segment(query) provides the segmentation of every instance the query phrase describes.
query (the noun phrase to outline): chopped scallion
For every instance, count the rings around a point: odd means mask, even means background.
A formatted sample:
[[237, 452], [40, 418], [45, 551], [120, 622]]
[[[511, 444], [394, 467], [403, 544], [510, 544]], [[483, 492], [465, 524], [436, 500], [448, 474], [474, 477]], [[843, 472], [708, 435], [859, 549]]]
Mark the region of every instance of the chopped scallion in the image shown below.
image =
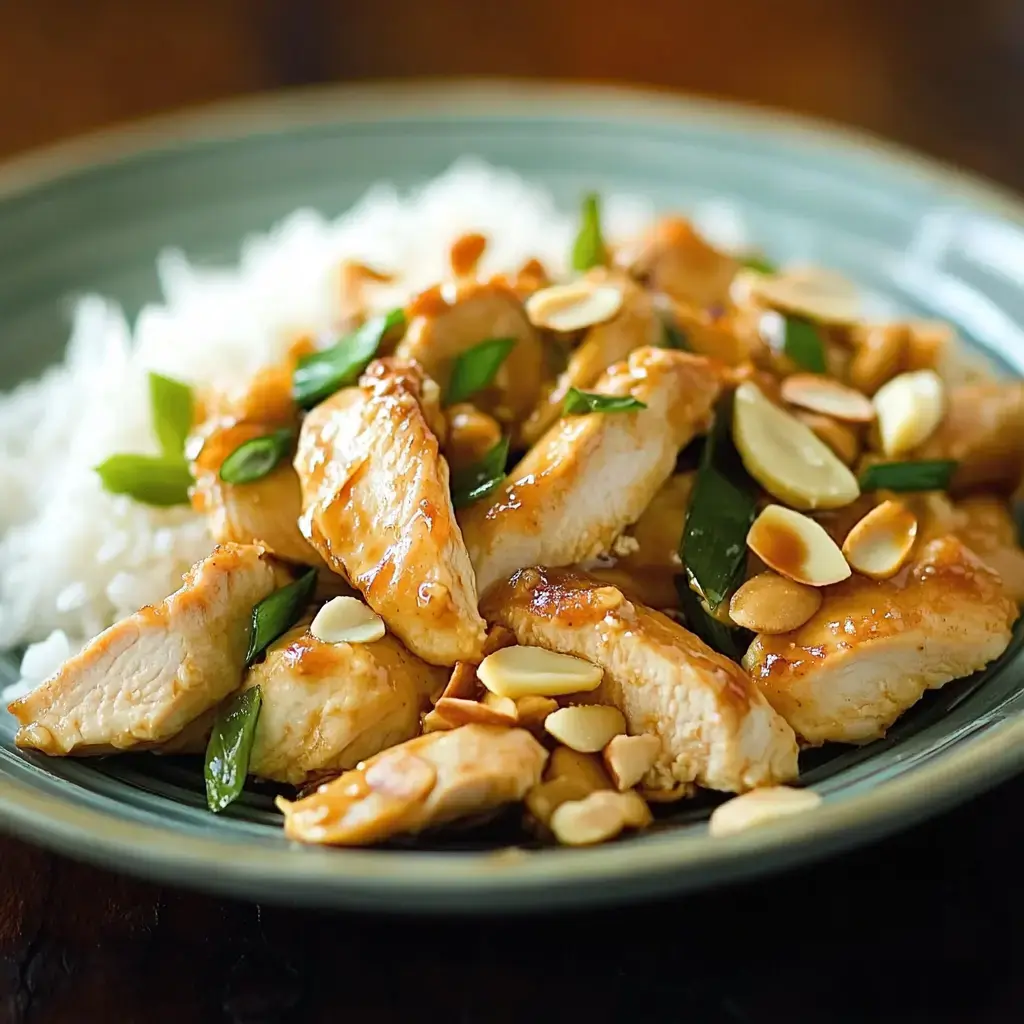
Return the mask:
[[284, 428], [266, 435], [245, 441], [231, 452], [221, 465], [219, 472], [220, 479], [230, 484], [243, 484], [252, 482], [267, 476], [291, 451], [295, 435], [291, 429]]
[[110, 457], [94, 468], [102, 482], [104, 489], [110, 493], [126, 495], [141, 503], [154, 506], [165, 507], [189, 503], [189, 489], [193, 480], [187, 464], [182, 457], [173, 458], [136, 454], [117, 454]]
[[247, 666], [274, 641], [294, 625], [313, 595], [317, 580], [317, 570], [313, 568], [291, 583], [280, 588], [257, 604], [252, 611], [250, 640], [246, 660]]
[[804, 319], [793, 316], [785, 316], [784, 321], [783, 351], [796, 365], [809, 372], [822, 374], [827, 372], [824, 344], [821, 336], [815, 325]]
[[181, 382], [153, 372], [149, 372], [149, 390], [153, 428], [164, 454], [169, 458], [182, 456], [188, 435], [191, 430], [194, 412], [193, 394], [189, 386]]
[[253, 686], [233, 696], [222, 708], [216, 718], [207, 747], [204, 768], [208, 809], [218, 814], [238, 798], [244, 786], [262, 700], [260, 686]]
[[745, 653], [754, 635], [751, 631], [721, 622], [707, 611], [702, 604], [698, 595], [691, 589], [685, 576], [676, 576], [676, 582], [682, 611], [686, 621], [687, 628], [712, 649], [734, 661], [739, 662]]
[[874, 464], [866, 468], [859, 481], [860, 491], [870, 491], [884, 489], [899, 492], [907, 492], [937, 490], [947, 490], [958, 463], [954, 460], [922, 460]]
[[603, 237], [601, 226], [599, 196], [592, 192], [583, 197], [580, 228], [574, 243], [571, 262], [574, 270], [581, 272], [603, 264], [607, 261], [607, 252]]
[[475, 464], [452, 475], [451, 486], [452, 498], [455, 509], [462, 508], [484, 498], [497, 488], [505, 477], [505, 470], [509, 449], [509, 437], [504, 437]]
[[456, 360], [452, 370], [445, 403], [451, 405], [464, 401], [491, 384], [502, 364], [516, 345], [516, 339], [509, 337], [499, 337], [485, 340], [460, 355]]
[[593, 413], [608, 413], [632, 411], [646, 408], [645, 404], [631, 395], [617, 396], [586, 392], [571, 387], [566, 394], [563, 405], [563, 415], [577, 415]]

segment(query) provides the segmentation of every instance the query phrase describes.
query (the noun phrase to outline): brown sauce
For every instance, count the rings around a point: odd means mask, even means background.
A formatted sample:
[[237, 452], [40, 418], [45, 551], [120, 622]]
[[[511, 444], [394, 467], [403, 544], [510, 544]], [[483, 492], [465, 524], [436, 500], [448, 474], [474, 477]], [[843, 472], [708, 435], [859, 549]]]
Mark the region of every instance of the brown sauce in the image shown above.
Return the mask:
[[751, 531], [751, 545], [766, 564], [783, 575], [799, 576], [809, 554], [806, 544], [802, 538], [791, 528], [774, 523], [770, 525], [756, 524]]
[[449, 255], [449, 259], [452, 270], [456, 277], [462, 277], [474, 274], [487, 245], [486, 237], [478, 233], [468, 233], [461, 236], [452, 244]]
[[429, 317], [442, 315], [450, 306], [443, 293], [442, 286], [438, 284], [431, 287], [420, 293], [412, 299], [407, 309], [407, 315], [409, 319], [419, 316]]

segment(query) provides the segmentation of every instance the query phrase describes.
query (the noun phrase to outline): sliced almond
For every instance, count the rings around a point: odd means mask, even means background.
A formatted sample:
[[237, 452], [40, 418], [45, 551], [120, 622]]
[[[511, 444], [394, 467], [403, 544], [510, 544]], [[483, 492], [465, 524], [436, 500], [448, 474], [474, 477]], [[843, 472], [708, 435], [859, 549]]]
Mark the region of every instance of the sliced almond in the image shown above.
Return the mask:
[[800, 509], [835, 508], [849, 504], [860, 495], [858, 483], [851, 471], [813, 431], [789, 413], [770, 402], [753, 382], [745, 381], [736, 388], [733, 415], [733, 437], [746, 469], [767, 491], [780, 500]]
[[571, 801], [561, 804], [551, 816], [550, 826], [557, 840], [562, 844], [578, 846], [600, 843], [615, 837], [625, 829], [643, 827], [651, 821], [650, 810], [639, 795], [632, 791], [621, 793], [609, 791], [601, 791], [577, 801]]
[[861, 452], [861, 440], [854, 428], [831, 417], [804, 410], [796, 410], [795, 417], [807, 427], [832, 450], [835, 455], [847, 466], [854, 466]]
[[476, 695], [478, 682], [476, 672], [476, 666], [466, 662], [457, 662], [441, 697], [471, 699]]
[[502, 715], [514, 722], [518, 722], [518, 711], [516, 702], [510, 698], [499, 696], [488, 691], [483, 694], [481, 702], [490, 709], [497, 713]]
[[654, 764], [661, 749], [661, 742], [656, 735], [643, 734], [634, 736], [617, 735], [612, 738], [603, 750], [604, 763], [618, 791], [630, 790], [638, 784]]
[[595, 753], [602, 750], [614, 737], [626, 731], [625, 719], [617, 708], [606, 705], [581, 705], [562, 708], [547, 716], [544, 725], [546, 731], [566, 746], [581, 753]]
[[470, 724], [492, 725], [514, 727], [517, 723], [514, 704], [510, 701], [511, 715], [507, 709], [491, 707], [484, 703], [466, 699], [442, 697], [435, 706], [434, 712], [454, 727]]
[[370, 643], [382, 638], [387, 633], [383, 619], [362, 601], [354, 597], [340, 596], [330, 600], [318, 611], [309, 628], [310, 633], [322, 642], [331, 643]]
[[530, 322], [535, 326], [559, 332], [566, 333], [597, 325], [613, 318], [620, 310], [623, 301], [622, 290], [610, 285], [600, 284], [584, 279], [567, 284], [552, 286], [533, 293], [525, 302], [524, 307]]
[[906, 562], [914, 545], [918, 530], [918, 521], [909, 509], [899, 502], [890, 500], [882, 503], [870, 511], [851, 529], [843, 544], [842, 551], [850, 566], [856, 571], [873, 579], [888, 579], [895, 575]]
[[721, 837], [737, 833], [751, 827], [771, 822], [780, 818], [814, 809], [822, 803], [821, 797], [813, 791], [782, 786], [756, 789], [736, 797], [720, 805], [713, 811], [709, 821], [709, 831], [712, 836]]
[[755, 301], [763, 305], [825, 324], [848, 324], [857, 322], [862, 317], [862, 303], [860, 293], [854, 284], [840, 274], [825, 269], [813, 267], [802, 268], [794, 267], [775, 274], [758, 274], [745, 281], [748, 295]]
[[558, 702], [552, 698], [535, 695], [529, 695], [519, 698], [515, 702], [516, 713], [520, 724], [530, 728], [542, 726], [547, 716], [558, 709]]
[[550, 826], [551, 817], [557, 808], [566, 802], [582, 800], [594, 791], [576, 778], [560, 776], [540, 783], [531, 788], [525, 796], [524, 802], [528, 812], [533, 819], [546, 827]]
[[822, 598], [820, 591], [773, 572], [764, 572], [750, 578], [733, 594], [729, 606], [730, 617], [735, 624], [759, 633], [772, 635], [786, 633], [798, 628], [808, 621], [821, 606]]
[[556, 778], [573, 778], [586, 787], [588, 792], [615, 788], [600, 759], [591, 754], [582, 753], [560, 745], [553, 750], [549, 758], [544, 774], [545, 781]]
[[813, 374], [795, 374], [782, 380], [780, 391], [782, 399], [787, 403], [846, 422], [857, 423], [870, 423], [875, 417], [875, 408], [870, 400], [859, 392], [823, 375]]
[[827, 586], [848, 578], [852, 573], [839, 547], [823, 527], [810, 517], [778, 505], [769, 505], [764, 508], [750, 528], [747, 537], [748, 547], [770, 568], [796, 582], [815, 587]]
[[514, 699], [530, 695], [548, 696], [552, 697], [591, 691], [601, 683], [603, 673], [601, 668], [582, 659], [536, 647], [517, 645], [503, 648], [487, 656], [476, 669], [478, 677], [487, 689], [496, 694]]
[[927, 440], [939, 425], [945, 412], [945, 392], [941, 378], [932, 370], [925, 369], [898, 375], [878, 389], [874, 397], [880, 439], [883, 452], [891, 458], [907, 453]]
[[451, 722], [435, 709], [432, 709], [422, 716], [421, 727], [423, 733], [427, 733], [450, 730], [457, 727], [455, 723]]

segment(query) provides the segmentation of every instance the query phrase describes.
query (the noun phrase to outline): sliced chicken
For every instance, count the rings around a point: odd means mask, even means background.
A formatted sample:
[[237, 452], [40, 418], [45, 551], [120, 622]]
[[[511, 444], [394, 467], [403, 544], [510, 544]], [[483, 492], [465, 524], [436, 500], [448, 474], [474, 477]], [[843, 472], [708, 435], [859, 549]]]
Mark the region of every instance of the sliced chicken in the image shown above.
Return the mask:
[[486, 627], [477, 610], [477, 591], [473, 571], [449, 495], [449, 472], [432, 425], [440, 420], [436, 387], [416, 365], [388, 358], [371, 364], [357, 387], [345, 389], [313, 409], [303, 422], [295, 463], [302, 486], [303, 509], [299, 524], [303, 534], [336, 572], [342, 573], [412, 652], [432, 664], [453, 666], [456, 661], [479, 661]]
[[701, 237], [688, 220], [677, 216], [669, 216], [660, 219], [636, 246], [623, 251], [617, 262], [625, 264], [636, 277], [652, 290], [665, 293], [677, 300], [702, 308], [728, 304], [730, 286], [739, 266], [735, 259], [717, 250]]
[[578, 702], [614, 704], [624, 715], [631, 735], [654, 734], [662, 744], [656, 760], [644, 779], [644, 786], [652, 792], [677, 790], [694, 782], [712, 789], [734, 792], [790, 780], [797, 775], [797, 744], [792, 730], [767, 702], [743, 671], [668, 617], [626, 597], [617, 589], [582, 573], [530, 568], [519, 572], [488, 590], [481, 605], [486, 617], [512, 630], [519, 644], [544, 648], [589, 660], [604, 669], [604, 678], [597, 690], [579, 696]]
[[659, 346], [662, 342], [664, 328], [649, 294], [623, 275], [597, 268], [587, 273], [587, 277], [603, 285], [614, 285], [622, 292], [622, 306], [612, 319], [592, 327], [585, 334], [582, 341], [569, 358], [566, 368], [559, 376], [553, 388], [545, 395], [524, 425], [522, 431], [523, 440], [528, 444], [536, 442], [560, 416], [565, 397], [571, 388], [589, 391], [608, 368], [624, 360], [637, 348]]
[[646, 348], [635, 351], [626, 363], [615, 365], [598, 381], [595, 390], [604, 394], [635, 397], [647, 406], [637, 411], [568, 416], [558, 421], [526, 455], [493, 495], [460, 511], [460, 520], [476, 573], [480, 591], [519, 568], [532, 565], [565, 566], [591, 559], [609, 550], [622, 531], [637, 520], [673, 471], [678, 451], [706, 426], [720, 387], [720, 377], [713, 364], [705, 358], [663, 349]]
[[314, 843], [354, 846], [372, 844], [402, 833], [413, 833], [522, 799], [528, 790], [539, 782], [548, 752], [525, 730], [483, 725], [467, 725], [453, 730], [430, 733], [383, 752], [363, 765], [318, 788], [314, 793], [297, 802], [277, 801], [285, 817], [285, 833], [288, 838]]
[[817, 745], [826, 742], [864, 743], [882, 736], [901, 714], [918, 701], [925, 692], [983, 668], [1007, 648], [1018, 609], [1004, 591], [998, 576], [953, 536], [927, 542], [914, 561], [891, 580], [879, 582], [858, 575], [826, 589], [821, 609], [804, 625], [792, 633], [754, 638], [743, 663], [767, 698], [806, 742]]
[[47, 681], [8, 707], [21, 725], [15, 740], [20, 747], [37, 749], [52, 755], [82, 755], [151, 747], [170, 739], [240, 685], [249, 641], [252, 608], [290, 578], [260, 545], [224, 545], [196, 565], [186, 575], [182, 587], [159, 604], [146, 607], [101, 633]]
[[405, 335], [396, 350], [396, 357], [417, 362], [446, 392], [454, 362], [461, 354], [486, 340], [494, 338], [514, 338], [516, 343], [500, 368], [493, 384], [493, 402], [477, 395], [474, 400], [507, 422], [517, 422], [526, 416], [538, 398], [546, 366], [544, 351], [537, 333], [527, 318], [520, 300], [510, 285], [499, 280], [480, 283], [470, 282], [444, 289], [435, 289], [414, 301]]
[[265, 659], [250, 668], [244, 687], [260, 686], [262, 702], [249, 764], [251, 775], [297, 785], [322, 774], [347, 770], [387, 748], [415, 737], [419, 732], [420, 714], [429, 704], [429, 697], [441, 692], [447, 680], [448, 670], [431, 666], [410, 653], [390, 634], [372, 643], [322, 643], [302, 624], [289, 631], [268, 648]]

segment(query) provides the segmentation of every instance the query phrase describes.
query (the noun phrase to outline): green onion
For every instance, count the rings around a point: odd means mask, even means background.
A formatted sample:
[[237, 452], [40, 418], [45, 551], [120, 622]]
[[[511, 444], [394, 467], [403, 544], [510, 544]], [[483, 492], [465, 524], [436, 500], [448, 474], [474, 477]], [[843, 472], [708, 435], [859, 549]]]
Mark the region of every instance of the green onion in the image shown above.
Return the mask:
[[690, 350], [686, 334], [668, 316], [662, 317], [663, 333], [662, 348], [686, 351]]
[[222, 481], [232, 484], [243, 484], [255, 481], [268, 475], [285, 458], [290, 454], [295, 435], [291, 429], [284, 428], [267, 435], [250, 439], [237, 447], [224, 459], [219, 471], [219, 476]]
[[572, 415], [605, 412], [609, 413], [629, 411], [647, 408], [644, 403], [630, 395], [617, 396], [586, 392], [571, 387], [567, 392], [563, 405], [563, 415]]
[[745, 653], [754, 635], [751, 631], [721, 622], [708, 612], [701, 602], [699, 596], [691, 589], [685, 576], [676, 576], [676, 583], [682, 609], [688, 629], [714, 650], [734, 661], [739, 662]]
[[206, 751], [204, 770], [208, 808], [215, 813], [222, 811], [240, 795], [244, 786], [262, 700], [259, 686], [253, 686], [233, 696], [222, 708], [216, 718]]
[[731, 395], [718, 403], [714, 422], [703, 450], [680, 548], [680, 555], [689, 578], [696, 586], [712, 611], [716, 610], [743, 580], [747, 558], [746, 537], [756, 515], [757, 490], [744, 469], [732, 441], [730, 428], [732, 412]]
[[376, 354], [381, 342], [388, 333], [404, 324], [405, 316], [403, 309], [397, 308], [384, 315], [373, 318], [332, 347], [308, 354], [300, 359], [293, 374], [292, 389], [293, 398], [300, 407], [308, 409], [329, 397], [340, 389], [355, 384], [360, 375]]
[[817, 328], [807, 320], [792, 316], [785, 316], [784, 323], [783, 352], [796, 364], [809, 372], [823, 374], [827, 369], [823, 341]]
[[297, 622], [316, 589], [317, 569], [310, 569], [291, 583], [277, 590], [255, 606], [252, 612], [250, 640], [246, 658], [247, 666], [273, 642]]
[[494, 379], [499, 369], [516, 344], [516, 339], [509, 337], [499, 337], [485, 340], [460, 355], [453, 366], [445, 404], [450, 405], [461, 402], [490, 385]]
[[149, 376], [149, 388], [153, 428], [164, 454], [169, 457], [182, 456], [187, 438], [192, 427], [194, 408], [192, 390], [187, 384], [150, 371]]
[[764, 274], [772, 274], [776, 273], [777, 269], [776, 265], [771, 261], [761, 254], [755, 253], [750, 253], [743, 256], [739, 257], [739, 261], [742, 266], [748, 269]]
[[882, 463], [869, 466], [860, 477], [859, 483], [861, 491], [871, 491], [881, 489], [903, 492], [938, 490], [947, 490], [958, 463], [954, 460], [922, 460], [904, 462]]
[[118, 454], [110, 457], [95, 468], [106, 491], [113, 494], [124, 494], [143, 504], [165, 507], [189, 503], [188, 491], [193, 481], [188, 466], [181, 457], [175, 458], [134, 454]]
[[462, 508], [484, 498], [497, 488], [505, 477], [505, 470], [509, 449], [509, 437], [504, 437], [475, 464], [452, 475], [451, 489], [454, 508]]
[[582, 272], [599, 265], [603, 265], [607, 260], [607, 252], [604, 242], [601, 228], [599, 198], [596, 193], [589, 193], [583, 198], [581, 216], [581, 225], [573, 246], [571, 262], [574, 270]]

